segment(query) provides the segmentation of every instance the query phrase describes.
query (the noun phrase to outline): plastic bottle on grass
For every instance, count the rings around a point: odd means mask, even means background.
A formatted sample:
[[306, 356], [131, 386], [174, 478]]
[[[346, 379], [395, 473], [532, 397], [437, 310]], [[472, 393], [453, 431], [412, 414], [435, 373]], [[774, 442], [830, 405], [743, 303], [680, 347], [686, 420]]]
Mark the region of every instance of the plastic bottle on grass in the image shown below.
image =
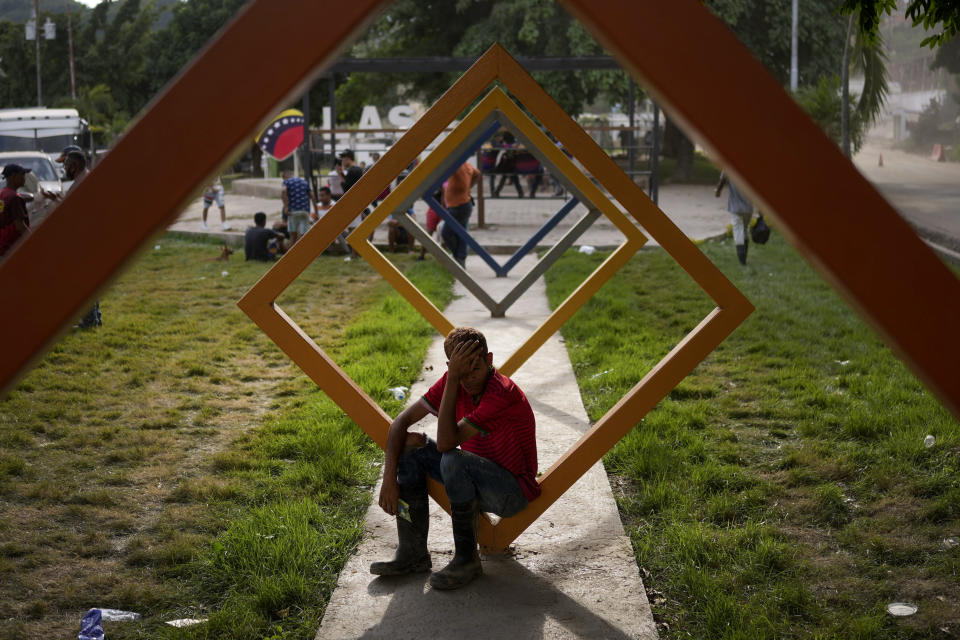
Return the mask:
[[104, 632], [102, 626], [102, 615], [100, 609], [95, 608], [89, 610], [83, 617], [81, 621], [81, 627], [78, 640], [104, 640]]

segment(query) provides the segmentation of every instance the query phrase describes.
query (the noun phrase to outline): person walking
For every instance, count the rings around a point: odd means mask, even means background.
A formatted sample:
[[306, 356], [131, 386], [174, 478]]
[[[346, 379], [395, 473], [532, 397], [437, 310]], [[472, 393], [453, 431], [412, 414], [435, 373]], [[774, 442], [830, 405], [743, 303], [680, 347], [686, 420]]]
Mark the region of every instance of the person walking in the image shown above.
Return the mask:
[[201, 224], [203, 230], [208, 230], [207, 219], [208, 210], [215, 201], [220, 211], [221, 225], [223, 230], [230, 230], [231, 226], [227, 220], [226, 215], [224, 196], [224, 189], [220, 176], [208, 187], [203, 196], [203, 204]]
[[724, 187], [728, 187], [728, 196], [727, 209], [733, 219], [733, 233], [738, 260], [742, 265], [746, 265], [748, 248], [748, 231], [753, 212], [753, 204], [740, 190], [734, 183], [729, 180], [725, 173], [721, 173], [720, 181], [716, 187], [715, 196], [719, 198]]
[[[463, 228], [467, 231], [473, 207], [473, 201], [470, 194], [471, 188], [478, 184], [481, 178], [481, 172], [469, 163], [464, 163], [450, 177], [444, 185], [443, 200], [448, 211]], [[452, 225], [444, 224], [442, 234], [443, 240], [457, 262], [464, 268], [468, 249], [466, 241], [454, 230]]]

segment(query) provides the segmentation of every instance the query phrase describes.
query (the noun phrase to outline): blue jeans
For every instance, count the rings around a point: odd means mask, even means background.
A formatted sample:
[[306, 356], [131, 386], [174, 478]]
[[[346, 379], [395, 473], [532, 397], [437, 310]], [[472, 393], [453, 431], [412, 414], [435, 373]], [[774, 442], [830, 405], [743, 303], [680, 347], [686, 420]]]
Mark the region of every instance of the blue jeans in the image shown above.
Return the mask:
[[428, 437], [425, 446], [407, 451], [401, 455], [398, 466], [398, 484], [426, 493], [426, 480], [428, 476], [444, 484], [450, 503], [459, 504], [477, 500], [480, 510], [503, 517], [509, 517], [523, 510], [528, 502], [516, 478], [508, 471], [493, 461], [457, 448], [441, 453], [437, 448], [436, 442]]
[[[444, 242], [451, 252], [456, 261], [464, 267], [468, 249], [466, 241], [457, 234], [450, 225], [446, 224], [443, 228], [441, 235]], [[469, 221], [472, 212], [473, 204], [469, 201], [461, 205], [455, 207], [451, 207], [447, 210], [453, 217], [465, 230], [468, 229]]]

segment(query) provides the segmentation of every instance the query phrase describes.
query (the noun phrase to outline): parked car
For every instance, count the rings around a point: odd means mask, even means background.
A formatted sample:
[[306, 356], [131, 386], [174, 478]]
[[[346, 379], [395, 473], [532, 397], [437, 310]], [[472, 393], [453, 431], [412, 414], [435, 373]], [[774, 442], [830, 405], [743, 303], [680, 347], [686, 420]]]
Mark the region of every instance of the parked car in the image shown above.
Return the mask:
[[13, 152], [0, 152], [0, 167], [14, 163], [31, 170], [26, 176], [26, 181], [20, 192], [28, 202], [27, 207], [31, 226], [38, 224], [43, 220], [52, 208], [54, 203], [39, 195], [40, 189], [57, 194], [63, 193], [63, 185], [54, 163], [47, 154], [37, 151], [15, 151]]

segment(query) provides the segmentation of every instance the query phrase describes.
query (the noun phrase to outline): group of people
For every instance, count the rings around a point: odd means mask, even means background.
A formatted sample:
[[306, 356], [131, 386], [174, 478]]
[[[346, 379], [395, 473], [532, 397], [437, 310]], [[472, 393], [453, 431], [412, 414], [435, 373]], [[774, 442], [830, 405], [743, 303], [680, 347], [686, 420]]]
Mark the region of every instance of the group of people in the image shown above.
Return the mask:
[[[266, 229], [266, 214], [260, 211], [254, 215], [254, 226], [248, 228], [245, 234], [245, 255], [247, 260], [273, 260], [295, 243], [330, 209], [342, 193], [335, 196], [332, 188], [328, 185], [319, 187], [315, 197], [309, 182], [303, 177], [295, 176], [292, 170], [283, 170], [281, 194], [283, 208], [282, 221], [275, 223], [272, 229]], [[339, 185], [344, 192], [354, 185], [363, 174], [363, 170], [356, 164], [353, 150], [346, 149], [340, 153], [335, 166]], [[350, 260], [356, 254], [345, 238], [348, 233], [358, 225], [363, 216], [358, 216], [344, 232], [337, 237], [338, 245], [347, 253], [346, 260]]]
[[[356, 163], [353, 151], [348, 149], [341, 152], [335, 165], [336, 180], [328, 180], [328, 184], [319, 188], [315, 197], [309, 183], [305, 178], [294, 176], [292, 171], [284, 171], [281, 196], [283, 204], [283, 222], [278, 222], [271, 228], [266, 228], [266, 213], [258, 212], [254, 217], [254, 225], [247, 229], [245, 236], [245, 259], [271, 261], [298, 241], [300, 237], [332, 207], [335, 200], [359, 181], [365, 170]], [[481, 179], [481, 172], [469, 163], [463, 163], [447, 180], [438, 194], [438, 200], [462, 227], [468, 227], [473, 208], [472, 190]], [[440, 215], [431, 209], [427, 216], [427, 230], [431, 235], [439, 233], [443, 243], [461, 266], [466, 266], [467, 244], [451, 225], [444, 225], [440, 232]], [[402, 247], [409, 251], [414, 248], [414, 237], [406, 231], [396, 213], [391, 215], [387, 222], [389, 247], [392, 252]], [[345, 238], [372, 210], [368, 207], [348, 225], [347, 229], [335, 239], [347, 255], [345, 261], [357, 255]], [[372, 207], [386, 198], [390, 191], [389, 185], [372, 203]], [[205, 196], [204, 229], [207, 204]], [[379, 159], [379, 154], [374, 154], [374, 163]]]
[[[36, 199], [41, 198], [55, 207], [88, 173], [86, 156], [80, 146], [70, 145], [63, 149], [56, 159], [57, 163], [62, 164], [65, 179], [71, 183], [65, 194], [48, 191], [38, 187], [37, 194], [25, 194], [21, 193], [31, 169], [15, 164], [8, 164], [3, 167], [2, 174], [4, 185], [0, 192], [0, 260], [13, 249], [16, 244], [29, 234], [31, 223], [26, 204], [28, 198]], [[102, 325], [102, 314], [98, 302], [94, 302], [93, 306], [81, 319], [77, 327], [85, 329]]]

